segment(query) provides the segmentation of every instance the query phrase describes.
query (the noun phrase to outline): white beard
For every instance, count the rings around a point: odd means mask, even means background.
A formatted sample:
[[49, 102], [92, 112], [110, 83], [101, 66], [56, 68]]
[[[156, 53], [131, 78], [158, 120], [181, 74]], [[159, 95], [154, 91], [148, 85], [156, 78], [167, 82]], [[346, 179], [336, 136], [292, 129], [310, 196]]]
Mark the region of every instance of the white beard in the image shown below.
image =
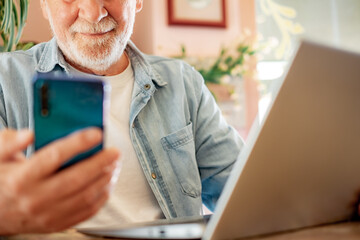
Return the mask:
[[[117, 29], [118, 25], [114, 19], [110, 16], [108, 16], [95, 25], [79, 19], [70, 26], [69, 31], [71, 38], [65, 42], [60, 40], [55, 32], [54, 23], [49, 10], [48, 11], [49, 21], [53, 34], [57, 40], [59, 47], [69, 62], [84, 68], [102, 72], [108, 69], [120, 59], [132, 34], [135, 18], [135, 14], [130, 17], [127, 24], [121, 32]], [[91, 39], [78, 33], [104, 33], [112, 30], [117, 32], [112, 32], [98, 39]]]

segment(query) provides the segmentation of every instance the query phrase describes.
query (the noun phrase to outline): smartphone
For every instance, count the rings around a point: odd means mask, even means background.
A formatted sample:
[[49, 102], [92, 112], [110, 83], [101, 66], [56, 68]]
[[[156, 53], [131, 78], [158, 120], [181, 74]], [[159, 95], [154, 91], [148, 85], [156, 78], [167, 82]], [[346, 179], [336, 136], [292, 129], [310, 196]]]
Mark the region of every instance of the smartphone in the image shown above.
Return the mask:
[[[39, 73], [35, 75], [33, 82], [33, 105], [34, 127], [35, 140], [34, 145], [35, 151], [45, 146], [55, 140], [63, 137], [76, 131], [89, 127], [97, 127], [104, 130], [104, 126], [105, 118], [108, 107], [108, 99], [110, 86], [100, 79], [93, 78], [93, 79], [77, 77], [70, 77], [64, 74], [46, 73]], [[62, 165], [60, 170], [70, 166], [81, 160], [89, 157], [103, 148], [103, 142], [87, 152], [79, 154]]]

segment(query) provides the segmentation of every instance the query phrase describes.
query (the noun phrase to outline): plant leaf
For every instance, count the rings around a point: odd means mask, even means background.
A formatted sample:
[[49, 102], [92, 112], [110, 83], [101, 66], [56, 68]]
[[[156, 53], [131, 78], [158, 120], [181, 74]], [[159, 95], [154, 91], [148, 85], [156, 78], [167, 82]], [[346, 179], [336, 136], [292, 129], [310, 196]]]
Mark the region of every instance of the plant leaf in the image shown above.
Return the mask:
[[23, 44], [18, 44], [16, 48], [18, 50], [22, 50], [24, 51], [29, 49], [35, 45], [35, 43], [33, 42], [28, 42], [24, 44], [22, 43]]
[[9, 37], [5, 51], [11, 51], [14, 44], [15, 27], [15, 22], [14, 15], [11, 15], [10, 21], [9, 36]]
[[28, 13], [28, 9], [29, 1], [27, 0], [20, 0], [20, 13], [21, 21], [22, 25], [24, 25], [26, 21]]
[[4, 20], [2, 25], [1, 28], [2, 29], [7, 33], [9, 33], [9, 29], [11, 20], [12, 3], [13, 4], [12, 0], [5, 0], [5, 5]]
[[[4, 0], [0, 1], [0, 23], [4, 22], [3, 21], [4, 11], [4, 5], [3, 1]], [[2, 32], [2, 28], [0, 28], [0, 32]]]
[[24, 25], [25, 25], [28, 14], [28, 9], [29, 1], [27, 0], [20, 0], [20, 13], [21, 23], [21, 27], [22, 29]]
[[28, 0], [20, 0], [20, 21], [17, 28], [17, 36], [15, 41], [15, 45], [16, 43], [17, 45], [20, 40], [26, 20], [28, 11]]
[[4, 32], [1, 32], [1, 37], [4, 43], [4, 45], [7, 41], [6, 36]]
[[13, 3], [12, 8], [12, 13], [15, 17], [15, 26], [18, 26], [19, 21], [18, 20], [18, 15], [17, 8], [15, 3]]

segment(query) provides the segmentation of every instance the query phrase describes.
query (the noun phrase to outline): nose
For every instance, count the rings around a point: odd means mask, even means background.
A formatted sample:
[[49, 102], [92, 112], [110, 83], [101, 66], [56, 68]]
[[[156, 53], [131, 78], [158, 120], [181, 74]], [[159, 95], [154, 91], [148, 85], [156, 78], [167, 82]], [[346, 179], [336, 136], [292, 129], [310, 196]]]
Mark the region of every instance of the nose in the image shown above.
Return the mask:
[[102, 19], [108, 15], [108, 13], [104, 6], [103, 0], [80, 0], [79, 3], [79, 17], [91, 23], [97, 23]]

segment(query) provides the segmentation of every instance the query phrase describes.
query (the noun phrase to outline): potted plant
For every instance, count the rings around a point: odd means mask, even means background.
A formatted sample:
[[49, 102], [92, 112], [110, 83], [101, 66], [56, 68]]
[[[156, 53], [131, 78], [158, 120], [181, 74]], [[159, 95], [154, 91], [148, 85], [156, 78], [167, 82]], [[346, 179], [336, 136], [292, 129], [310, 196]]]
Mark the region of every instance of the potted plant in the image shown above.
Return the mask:
[[6, 52], [11, 51], [17, 49], [21, 49], [25, 50], [29, 48], [35, 44], [31, 42], [27, 43], [19, 43], [27, 17], [28, 11], [28, 7], [29, 3], [28, 0], [0, 0], [0, 33], [1, 37], [0, 46], [0, 52]]
[[196, 68], [203, 77], [207, 86], [212, 92], [216, 99], [221, 100], [228, 100], [234, 92], [234, 86], [228, 83], [230, 79], [241, 79], [241, 77], [247, 70], [247, 60], [256, 53], [251, 43], [249, 43], [243, 39], [241, 39], [226, 47], [222, 47], [218, 56], [212, 58], [210, 57], [202, 58], [204, 57], [188, 57], [185, 46], [181, 46], [181, 55], [177, 57], [187, 62]]

